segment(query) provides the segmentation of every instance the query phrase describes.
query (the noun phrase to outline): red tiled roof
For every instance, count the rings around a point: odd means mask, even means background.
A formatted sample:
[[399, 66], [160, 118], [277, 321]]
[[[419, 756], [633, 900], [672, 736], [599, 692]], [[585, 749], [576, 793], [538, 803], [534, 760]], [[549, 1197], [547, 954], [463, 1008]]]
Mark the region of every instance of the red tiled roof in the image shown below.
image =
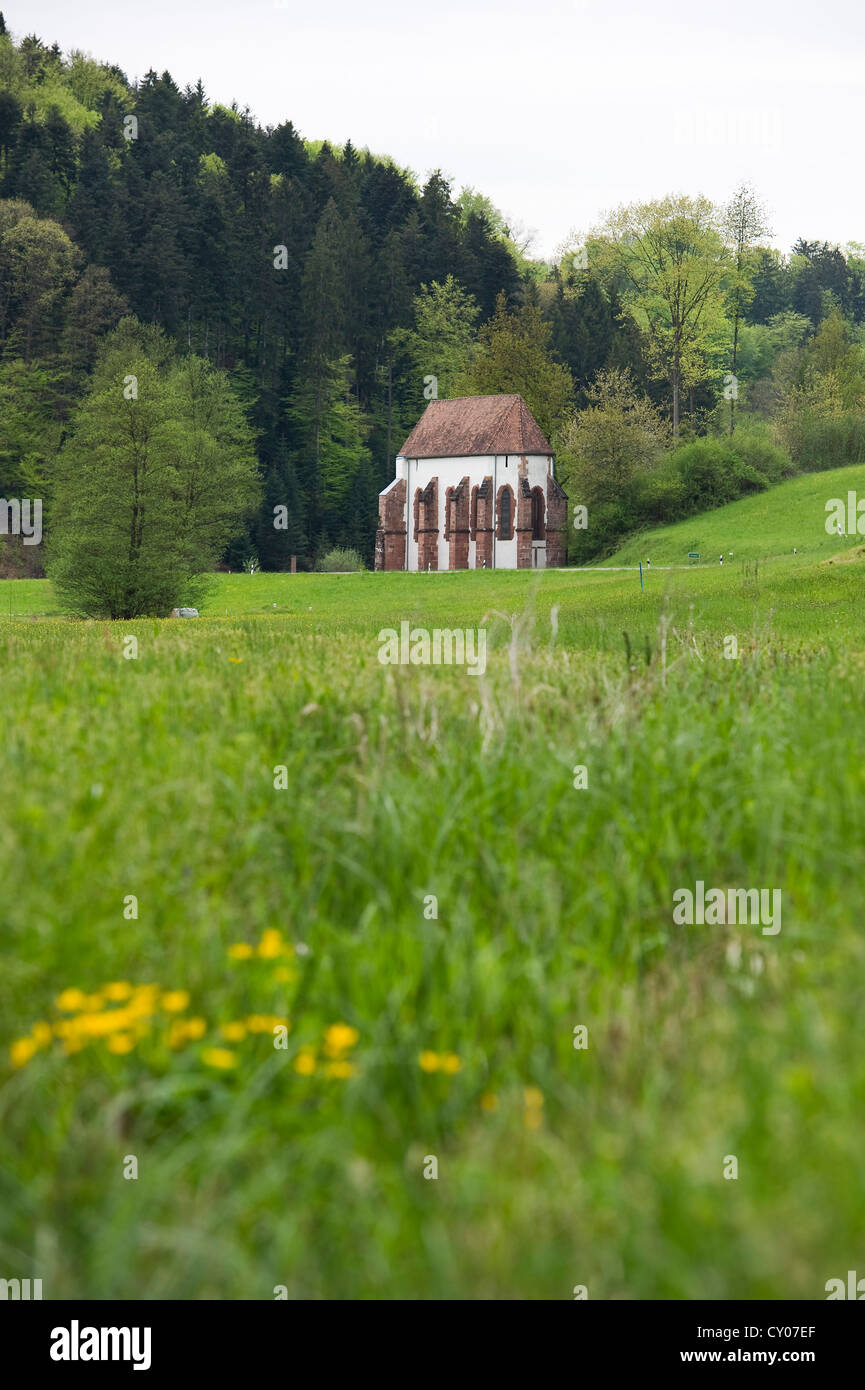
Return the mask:
[[551, 446], [519, 394], [504, 394], [431, 401], [399, 452], [407, 458], [438, 458], [514, 454], [552, 454]]

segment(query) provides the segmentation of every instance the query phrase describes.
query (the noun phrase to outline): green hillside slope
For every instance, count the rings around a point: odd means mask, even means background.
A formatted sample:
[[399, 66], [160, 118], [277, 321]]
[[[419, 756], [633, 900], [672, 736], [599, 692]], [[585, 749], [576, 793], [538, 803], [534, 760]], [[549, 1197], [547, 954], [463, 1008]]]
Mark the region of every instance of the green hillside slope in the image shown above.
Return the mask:
[[814, 474], [806, 474], [761, 493], [671, 525], [646, 532], [629, 540], [605, 565], [633, 565], [648, 558], [653, 565], [688, 564], [689, 551], [700, 553], [700, 563], [718, 563], [722, 551], [727, 562], [731, 549], [736, 560], [793, 554], [794, 549], [811, 560], [825, 558], [865, 542], [865, 537], [829, 535], [826, 531], [826, 503], [833, 498], [846, 499], [849, 489], [856, 492], [858, 498], [865, 499], [865, 465], [856, 465]]

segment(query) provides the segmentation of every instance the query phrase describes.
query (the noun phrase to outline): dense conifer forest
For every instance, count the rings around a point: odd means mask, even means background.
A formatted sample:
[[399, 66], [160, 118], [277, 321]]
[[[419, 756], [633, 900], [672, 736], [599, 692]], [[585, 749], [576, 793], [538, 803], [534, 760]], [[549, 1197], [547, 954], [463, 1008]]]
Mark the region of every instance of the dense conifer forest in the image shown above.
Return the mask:
[[[802, 429], [843, 414], [845, 456], [853, 461], [865, 443], [857, 415], [863, 389], [861, 336], [865, 307], [865, 263], [860, 248], [801, 241], [785, 256], [766, 243], [757, 219], [740, 219], [738, 242], [724, 218], [691, 249], [718, 269], [717, 291], [689, 348], [672, 373], [652, 317], [658, 286], [637, 285], [626, 264], [608, 253], [623, 230], [611, 223], [575, 254], [572, 246], [551, 262], [532, 259], [530, 243], [479, 191], [455, 188], [439, 169], [422, 179], [378, 153], [305, 139], [290, 121], [262, 129], [248, 109], [212, 104], [201, 81], [181, 89], [169, 73], [150, 71], [136, 86], [111, 65], [30, 36], [16, 40], [0, 22], [0, 495], [45, 496], [49, 522], [55, 469], [110, 333], [121, 323], [146, 353], [196, 354], [227, 375], [252, 431], [262, 486], [243, 533], [226, 550], [223, 563], [286, 570], [293, 554], [303, 569], [331, 546], [353, 547], [369, 562], [374, 543], [378, 491], [392, 478], [394, 454], [435, 390], [440, 395], [521, 389], [587, 501], [593, 495], [587, 411], [650, 409], [650, 447], [637, 449], [638, 474], [663, 453], [663, 431], [676, 399], [675, 443], [727, 429], [722, 385], [732, 362], [742, 389], [738, 421], [762, 421], [796, 468]], [[603, 479], [607, 509], [580, 556], [644, 522], [674, 518], [686, 506], [724, 500], [705, 488], [688, 504], [676, 468], [673, 483], [610, 501], [611, 479]], [[4, 572], [38, 572], [38, 556], [7, 545]], [[742, 466], [769, 482], [781, 473], [749, 455]], [[691, 226], [700, 221], [699, 199], [684, 210]]]

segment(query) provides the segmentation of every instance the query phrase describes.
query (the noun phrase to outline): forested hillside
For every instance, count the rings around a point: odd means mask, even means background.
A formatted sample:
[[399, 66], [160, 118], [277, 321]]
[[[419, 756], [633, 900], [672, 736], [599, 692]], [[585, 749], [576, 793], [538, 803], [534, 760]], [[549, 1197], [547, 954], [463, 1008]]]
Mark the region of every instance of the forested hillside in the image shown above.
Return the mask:
[[[233, 568], [252, 556], [266, 569], [285, 569], [292, 554], [306, 567], [329, 545], [349, 545], [372, 557], [378, 492], [392, 476], [393, 455], [431, 395], [521, 389], [561, 455], [564, 477], [582, 487], [591, 470], [591, 410], [608, 409], [611, 393], [626, 414], [634, 393], [659, 427], [672, 421], [677, 439], [727, 429], [723, 383], [732, 366], [740, 386], [738, 413], [774, 423], [775, 441], [799, 467], [795, 442], [807, 424], [843, 415], [856, 449], [865, 446], [854, 420], [865, 390], [861, 340], [865, 303], [865, 262], [858, 249], [800, 242], [787, 258], [761, 242], [762, 226], [701, 229], [692, 253], [713, 262], [714, 292], [688, 350], [671, 362], [659, 287], [634, 279], [633, 266], [608, 252], [633, 241], [633, 228], [613, 222], [554, 263], [535, 262], [482, 193], [455, 189], [439, 170], [420, 180], [382, 155], [305, 140], [290, 122], [262, 129], [248, 110], [211, 104], [201, 82], [181, 90], [169, 74], [150, 72], [134, 87], [118, 69], [77, 52], [66, 55], [33, 35], [16, 41], [0, 16], [0, 496], [45, 496], [49, 518], [54, 467], [109, 335], [124, 316], [161, 327], [176, 354], [196, 353], [227, 374], [253, 431], [263, 484], [256, 511], [224, 557]], [[670, 520], [685, 505], [674, 487], [645, 504], [618, 507], [591, 544], [644, 521]], [[38, 569], [37, 552], [6, 550], [5, 573]], [[665, 446], [660, 428], [656, 446], [637, 454], [637, 471], [652, 466]], [[594, 478], [607, 501], [617, 478]], [[273, 525], [274, 507], [288, 509], [284, 530]], [[686, 215], [697, 226], [701, 209], [692, 201]], [[822, 357], [814, 334], [825, 325]]]
[[[412, 301], [421, 284], [456, 276], [487, 318], [500, 290], [515, 301], [520, 281], [514, 254], [481, 211], [455, 206], [447, 180], [435, 172], [420, 189], [409, 173], [364, 151], [307, 148], [289, 120], [275, 129], [260, 129], [248, 113], [208, 104], [202, 84], [180, 91], [169, 74], [149, 73], [135, 90], [117, 70], [77, 55], [68, 60], [32, 36], [16, 47], [8, 36], [0, 38], [0, 195], [26, 201], [33, 210], [7, 254], [19, 280], [6, 281], [0, 311], [0, 340], [4, 353], [0, 392], [5, 420], [0, 489], [13, 492], [44, 477], [101, 335], [127, 307], [141, 320], [157, 322], [181, 343], [229, 370], [255, 428], [266, 482], [263, 518], [256, 540], [262, 563], [280, 568], [292, 551], [307, 559], [326, 537], [372, 549], [377, 492], [388, 476], [388, 458], [423, 406], [423, 384], [390, 340], [394, 329], [412, 322]], [[273, 503], [289, 504], [293, 527], [282, 533], [272, 527]]]

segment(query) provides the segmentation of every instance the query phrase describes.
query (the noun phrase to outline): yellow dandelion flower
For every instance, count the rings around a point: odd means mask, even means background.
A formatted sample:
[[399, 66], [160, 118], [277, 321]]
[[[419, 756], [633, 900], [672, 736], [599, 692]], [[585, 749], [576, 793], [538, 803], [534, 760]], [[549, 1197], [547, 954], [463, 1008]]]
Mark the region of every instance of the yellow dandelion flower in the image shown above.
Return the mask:
[[533, 1130], [540, 1128], [542, 1121], [542, 1111], [538, 1108], [530, 1108], [525, 1111], [524, 1119], [526, 1128]]
[[10, 1047], [10, 1059], [13, 1067], [23, 1067], [38, 1050], [38, 1043], [32, 1038], [25, 1037], [15, 1040]]
[[216, 1069], [230, 1069], [234, 1067], [237, 1061], [236, 1054], [228, 1049], [218, 1048], [207, 1048], [202, 1051], [201, 1057], [205, 1064]]
[[243, 662], [243, 658], [229, 657], [229, 661], [234, 664], [239, 664]]
[[186, 1042], [192, 1039], [200, 1039], [206, 1031], [206, 1021], [201, 1018], [193, 1018], [188, 1020], [178, 1020], [172, 1023], [167, 1036], [168, 1044], [173, 1048], [181, 1046]]
[[428, 1050], [421, 1053], [418, 1060], [422, 1070], [429, 1073], [434, 1072], [439, 1069], [440, 1061], [438, 1054]]
[[461, 1060], [457, 1054], [451, 1053], [446, 1053], [441, 1057], [440, 1064], [443, 1071], [449, 1074], [454, 1074], [461, 1069]]
[[125, 1016], [119, 1023], [112, 1014], [89, 1013], [80, 1015], [75, 1021], [73, 1035], [93, 1037], [105, 1036], [121, 1027], [125, 1026], [127, 1020]]
[[135, 986], [126, 1006], [141, 1012], [154, 1012], [157, 1006], [160, 992], [159, 986], [154, 984]]
[[55, 1000], [55, 1004], [57, 1008], [64, 1012], [74, 1012], [79, 1010], [84, 1007], [86, 997], [81, 989], [75, 988], [66, 988]]
[[480, 1101], [481, 1109], [486, 1113], [491, 1113], [497, 1110], [499, 1106], [498, 1098], [494, 1093], [486, 1092], [482, 1094]]
[[270, 928], [263, 933], [257, 950], [259, 957], [271, 959], [280, 956], [283, 950], [281, 935], [276, 929]]
[[91, 1012], [96, 1012], [102, 1009], [105, 1003], [105, 998], [101, 993], [96, 993], [91, 995], [87, 995], [82, 1002], [81, 1008]]
[[136, 994], [131, 999], [123, 1012], [130, 1018], [137, 1018], [148, 1017], [155, 1013], [158, 1006], [156, 998], [150, 994]]
[[358, 1030], [344, 1023], [340, 1023], [329, 1026], [325, 1034], [324, 1051], [328, 1057], [339, 1059], [342, 1054], [357, 1043], [359, 1036]]
[[290, 983], [295, 981], [298, 977], [297, 971], [288, 967], [282, 966], [277, 969], [272, 976], [275, 983]]
[[113, 1053], [121, 1055], [130, 1052], [133, 1048], [135, 1044], [135, 1039], [130, 1034], [120, 1032], [110, 1036], [107, 1042], [108, 1050]]
[[245, 1023], [247, 1028], [250, 1033], [262, 1033], [270, 1031], [271, 1027], [271, 1021], [270, 1016], [264, 1015], [251, 1015], [246, 1018]]
[[101, 1017], [105, 1022], [104, 1026], [110, 1031], [128, 1030], [138, 1032], [146, 1031], [149, 1025], [132, 1007], [106, 1011]]
[[107, 999], [113, 1002], [121, 1002], [129, 998], [133, 991], [131, 984], [125, 981], [115, 981], [104, 986], [102, 992]]
[[118, 1009], [95, 1016], [98, 1021], [96, 1027], [99, 1035], [103, 1035], [123, 1031], [133, 1031], [140, 1035], [147, 1030], [148, 1025], [130, 1009]]
[[356, 1073], [356, 1069], [354, 1065], [345, 1060], [337, 1060], [327, 1064], [325, 1070], [325, 1074], [329, 1077], [344, 1079], [351, 1077]]
[[240, 1042], [246, 1037], [247, 1029], [244, 1023], [239, 1021], [235, 1021], [222, 1025], [220, 1030], [223, 1036], [227, 1041], [234, 1042]]
[[183, 990], [177, 990], [164, 993], [161, 1000], [161, 1006], [163, 1010], [170, 1012], [180, 1012], [186, 1009], [189, 1003], [189, 995], [187, 991]]
[[294, 1063], [294, 1069], [298, 1074], [305, 1075], [310, 1075], [314, 1073], [316, 1069], [316, 1061], [314, 1049], [310, 1047], [302, 1047]]
[[41, 1021], [33, 1025], [31, 1031], [31, 1035], [38, 1046], [43, 1046], [49, 1044], [52, 1038], [52, 1028], [47, 1022]]
[[240, 942], [232, 945], [228, 948], [228, 955], [233, 959], [247, 959], [253, 955], [253, 950], [252, 946], [244, 942]]

